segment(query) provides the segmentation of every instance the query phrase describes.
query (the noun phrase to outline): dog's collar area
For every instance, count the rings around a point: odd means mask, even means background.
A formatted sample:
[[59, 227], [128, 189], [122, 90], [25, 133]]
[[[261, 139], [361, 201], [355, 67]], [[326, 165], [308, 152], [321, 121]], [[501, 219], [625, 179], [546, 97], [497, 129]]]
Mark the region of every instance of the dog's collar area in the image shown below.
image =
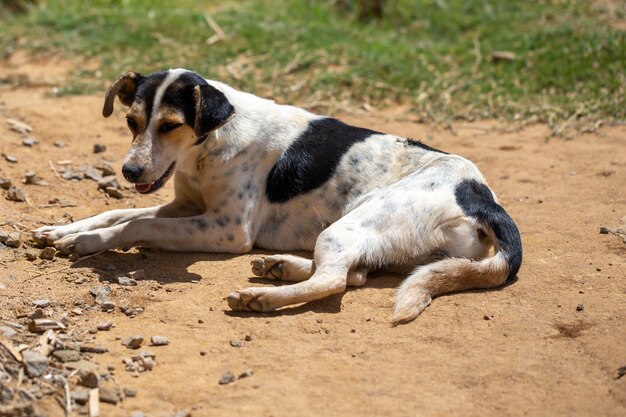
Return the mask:
[[156, 191], [162, 187], [173, 172], [176, 162], [173, 162], [159, 179], [151, 183], [139, 183], [135, 184], [135, 190], [141, 194], [148, 194]]

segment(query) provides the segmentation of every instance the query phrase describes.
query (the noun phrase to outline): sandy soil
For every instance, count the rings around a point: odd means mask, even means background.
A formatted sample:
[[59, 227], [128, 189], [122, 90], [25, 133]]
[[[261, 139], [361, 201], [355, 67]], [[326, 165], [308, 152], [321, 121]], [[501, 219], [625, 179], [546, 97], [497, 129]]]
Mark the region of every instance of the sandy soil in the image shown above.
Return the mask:
[[[26, 261], [23, 249], [0, 249], [0, 317], [12, 320], [18, 312], [29, 311], [32, 299], [49, 298], [58, 309], [70, 311], [77, 301], [94, 305], [88, 289], [125, 272], [143, 268], [148, 276], [135, 287], [112, 286], [117, 304], [141, 305], [146, 311], [135, 318], [89, 310], [69, 317], [75, 327], [86, 331], [104, 319], [114, 321], [116, 328], [93, 336], [111, 351], [97, 358], [102, 370], [113, 364], [119, 385], [137, 390], [138, 395], [115, 406], [102, 404], [103, 416], [127, 416], [136, 409], [155, 416], [186, 409], [196, 416], [362, 416], [366, 415], [423, 416], [547, 415], [560, 416], [626, 416], [626, 377], [617, 379], [617, 369], [626, 364], [626, 245], [616, 236], [599, 234], [600, 225], [615, 226], [626, 213], [626, 125], [601, 128], [597, 133], [581, 135], [572, 140], [549, 139], [546, 126], [534, 126], [506, 134], [493, 123], [454, 124], [456, 134], [427, 125], [406, 122], [372, 112], [342, 115], [348, 122], [412, 137], [475, 161], [521, 230], [526, 255], [517, 282], [501, 290], [463, 293], [438, 298], [415, 322], [395, 328], [389, 326], [394, 289], [402, 278], [378, 273], [361, 289], [350, 289], [345, 294], [268, 314], [231, 314], [222, 298], [233, 290], [251, 285], [276, 285], [251, 276], [249, 263], [256, 255], [172, 254], [147, 251], [107, 252], [73, 265], [66, 259]], [[118, 110], [110, 120], [101, 118], [101, 96], [53, 98], [48, 94], [59, 73], [31, 63], [28, 67], [1, 67], [0, 75], [4, 77], [26, 71], [32, 81], [47, 73], [46, 86], [25, 84], [0, 89], [0, 152], [18, 157], [18, 164], [0, 160], [0, 175], [18, 184], [26, 171], [35, 170], [49, 186], [21, 185], [29, 203], [19, 203], [0, 198], [0, 222], [2, 230], [27, 229], [59, 220], [67, 212], [76, 219], [114, 208], [146, 206], [168, 201], [172, 195], [171, 184], [153, 196], [141, 196], [127, 189], [123, 200], [106, 199], [93, 181], [70, 182], [56, 177], [48, 164], [70, 159], [74, 166], [95, 165], [105, 157], [118, 171], [130, 139]], [[136, 377], [124, 370], [121, 359], [129, 355], [118, 339], [134, 334], [167, 336], [171, 345], [151, 349], [158, 355], [155, 370]], [[39, 144], [29, 148], [22, 145], [22, 135], [9, 130], [4, 118], [15, 118], [31, 124]], [[225, 386], [217, 383], [226, 370], [238, 374], [251, 367], [253, 376]], [[39, 406], [52, 417], [63, 413], [55, 401], [42, 401]], [[53, 197], [73, 201], [78, 206], [62, 208], [46, 206]], [[229, 341], [242, 340], [248, 334], [253, 339], [237, 349]], [[92, 153], [94, 142], [107, 145], [106, 153]], [[67, 147], [54, 147], [54, 141], [65, 141]]]

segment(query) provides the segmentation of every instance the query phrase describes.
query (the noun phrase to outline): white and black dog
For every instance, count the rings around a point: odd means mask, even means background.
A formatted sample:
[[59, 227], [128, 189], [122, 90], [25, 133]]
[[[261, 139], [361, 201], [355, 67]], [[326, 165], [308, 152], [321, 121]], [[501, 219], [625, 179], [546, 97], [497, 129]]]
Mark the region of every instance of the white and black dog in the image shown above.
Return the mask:
[[314, 251], [314, 260], [288, 255], [270, 256], [252, 261], [252, 273], [262, 277], [298, 282], [289, 286], [249, 288], [231, 293], [226, 298], [231, 309], [264, 312], [295, 303], [307, 302], [345, 291], [346, 286], [364, 286], [368, 271], [381, 269], [407, 272], [408, 276], [398, 290], [392, 322], [396, 324], [415, 319], [435, 296], [453, 291], [498, 287], [517, 274], [523, 256], [519, 231], [511, 218], [499, 204], [476, 166], [468, 160], [429, 147], [417, 141], [348, 125], [336, 119], [315, 115], [296, 107], [276, 104], [180, 68], [146, 76], [132, 72], [123, 74], [106, 92], [103, 114], [110, 117], [116, 95], [129, 108], [126, 117], [133, 139], [121, 172], [143, 194], [156, 191], [174, 175], [175, 201], [152, 208], [114, 210], [66, 225], [41, 227], [33, 232], [36, 238], [52, 243], [63, 252], [83, 255], [109, 249], [142, 246], [171, 251], [246, 253], [254, 247], [280, 251]]

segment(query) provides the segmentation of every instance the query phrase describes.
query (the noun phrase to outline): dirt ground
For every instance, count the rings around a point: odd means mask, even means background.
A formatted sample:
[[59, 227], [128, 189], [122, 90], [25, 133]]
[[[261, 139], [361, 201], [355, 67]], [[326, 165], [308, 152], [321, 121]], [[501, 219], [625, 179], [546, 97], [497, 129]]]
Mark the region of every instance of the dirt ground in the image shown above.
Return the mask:
[[[626, 364], [626, 245], [616, 236], [599, 234], [599, 226], [616, 226], [626, 213], [626, 125], [612, 125], [570, 140], [547, 138], [548, 127], [537, 125], [506, 133], [496, 123], [482, 122], [453, 124], [455, 132], [371, 112], [355, 111], [340, 115], [347, 122], [424, 140], [428, 144], [466, 157], [476, 162], [521, 230], [525, 258], [516, 283], [498, 290], [460, 293], [436, 299], [415, 322], [394, 328], [389, 325], [394, 291], [402, 277], [376, 273], [363, 288], [349, 290], [344, 294], [270, 314], [232, 314], [223, 299], [230, 291], [254, 285], [277, 285], [251, 276], [250, 261], [258, 255], [172, 254], [149, 251], [106, 252], [72, 265], [68, 259], [27, 261], [23, 249], [0, 249], [0, 318], [10, 320], [30, 308], [33, 299], [48, 298], [57, 310], [71, 311], [77, 301], [94, 305], [88, 289], [129, 271], [143, 268], [148, 276], [133, 288], [111, 284], [117, 304], [141, 305], [146, 311], [135, 317], [86, 309], [80, 315], [68, 314], [73, 327], [84, 332], [106, 319], [116, 323], [112, 331], [96, 333], [95, 341], [110, 351], [95, 358], [102, 370], [112, 365], [119, 385], [137, 390], [137, 396], [115, 405], [102, 404], [102, 416], [128, 416], [137, 409], [153, 417], [187, 409], [195, 416], [483, 416], [487, 415], [626, 416], [626, 377], [618, 378], [617, 370]], [[111, 209], [155, 205], [172, 198], [171, 183], [155, 195], [141, 196], [128, 188], [122, 200], [106, 198], [91, 180], [71, 182], [57, 177], [48, 164], [70, 159], [74, 167], [109, 160], [118, 171], [130, 140], [119, 105], [112, 119], [101, 118], [102, 96], [50, 97], [51, 86], [63, 79], [57, 62], [45, 62], [0, 65], [1, 78], [21, 81], [19, 86], [4, 85], [0, 90], [0, 152], [18, 157], [17, 164], [0, 159], [0, 177], [9, 177], [25, 192], [28, 202], [19, 203], [0, 198], [0, 226], [4, 231], [26, 230], [60, 220], [66, 212], [76, 219]], [[157, 354], [155, 370], [135, 376], [125, 371], [121, 359], [130, 355], [119, 339], [135, 334], [167, 336], [169, 346], [150, 348]], [[22, 145], [23, 136], [10, 130], [5, 118], [19, 119], [31, 125], [38, 144], [30, 148]], [[251, 367], [254, 375], [227, 385], [217, 384], [224, 371], [239, 373]], [[49, 186], [20, 184], [25, 171], [34, 170]], [[56, 401], [43, 399], [38, 406], [50, 416], [64, 415]], [[78, 205], [64, 208], [48, 204], [55, 197]], [[106, 144], [106, 153], [93, 154], [93, 143]], [[243, 340], [246, 334], [252, 338], [240, 347], [231, 347], [230, 340]], [[54, 147], [54, 141], [64, 141], [67, 147]]]

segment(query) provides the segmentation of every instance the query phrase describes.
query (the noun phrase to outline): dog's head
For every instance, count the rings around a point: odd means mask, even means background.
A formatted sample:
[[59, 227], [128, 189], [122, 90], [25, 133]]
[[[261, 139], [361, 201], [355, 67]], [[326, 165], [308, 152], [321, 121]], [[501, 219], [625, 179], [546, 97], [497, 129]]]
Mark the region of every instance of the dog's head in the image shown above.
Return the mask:
[[176, 69], [152, 74], [147, 76], [132, 72], [124, 73], [111, 85], [106, 93], [103, 111], [104, 118], [112, 115], [114, 99], [116, 95], [124, 105], [129, 106], [126, 116], [128, 126], [133, 136], [133, 142], [124, 162], [122, 170], [124, 177], [135, 185], [137, 192], [148, 193], [158, 190], [169, 179], [174, 171], [177, 159], [188, 149], [205, 141], [211, 133], [225, 124], [234, 116], [234, 108], [223, 93], [207, 83], [205, 79], [192, 72], [180, 69]]

